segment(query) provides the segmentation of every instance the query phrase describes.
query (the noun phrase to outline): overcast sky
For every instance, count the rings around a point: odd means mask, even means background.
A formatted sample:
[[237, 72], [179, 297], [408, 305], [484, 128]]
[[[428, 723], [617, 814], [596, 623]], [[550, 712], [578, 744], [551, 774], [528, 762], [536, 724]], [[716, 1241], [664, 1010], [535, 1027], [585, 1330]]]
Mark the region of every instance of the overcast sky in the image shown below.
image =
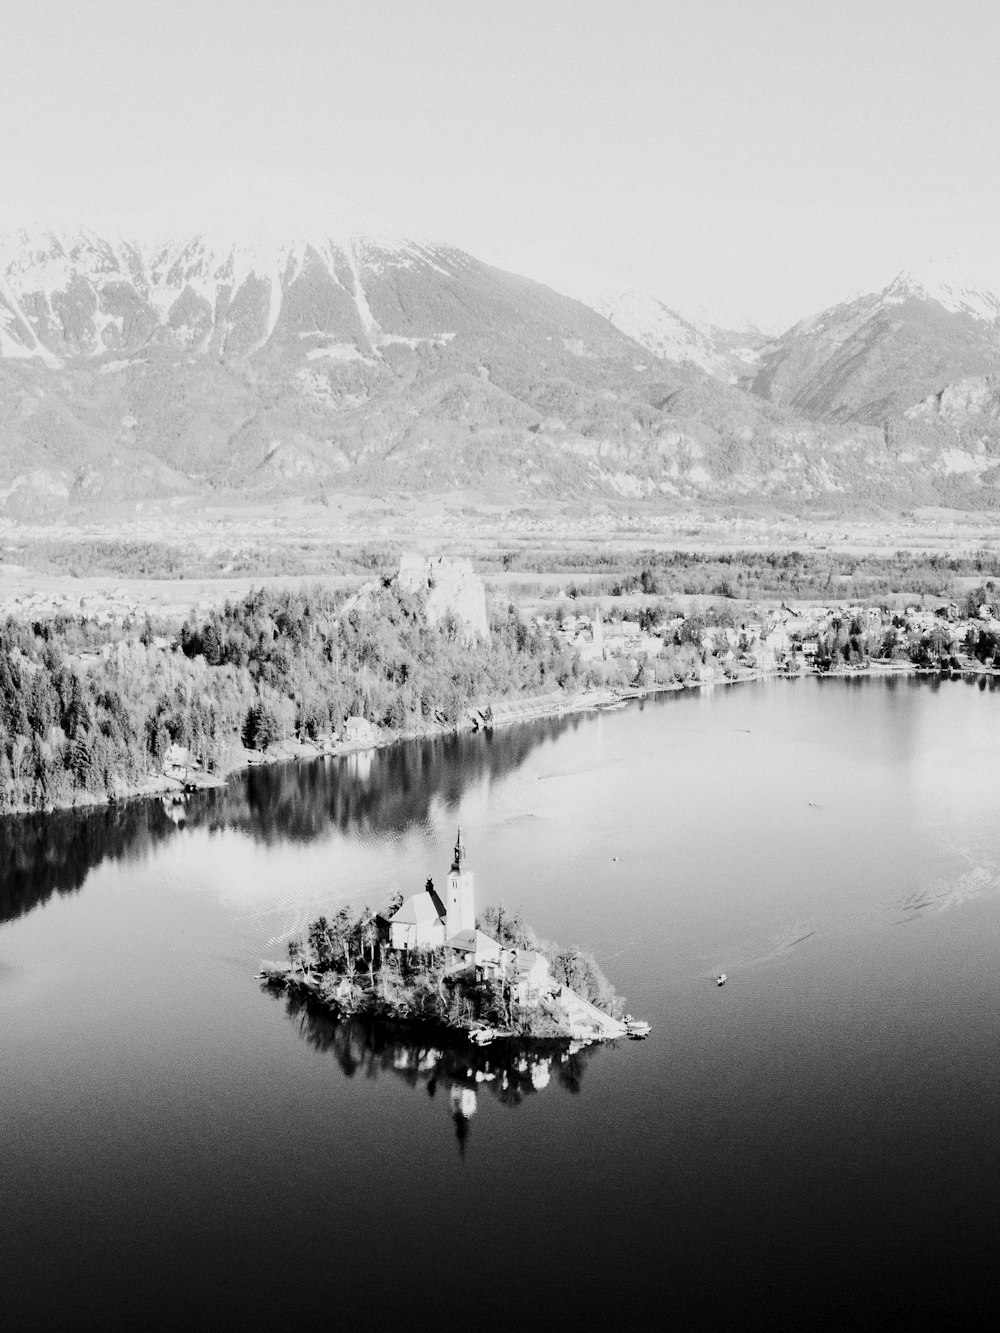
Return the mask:
[[0, 213], [11, 218], [146, 213], [183, 198], [192, 223], [228, 196], [240, 218], [273, 210], [276, 191], [372, 220], [384, 230], [436, 236], [578, 295], [596, 287], [643, 287], [686, 310], [783, 325], [856, 292], [884, 286], [900, 268], [959, 247], [987, 248], [1000, 232], [1000, 6], [993, 0], [573, 0], [360, 0], [7, 0], [0, 44]]

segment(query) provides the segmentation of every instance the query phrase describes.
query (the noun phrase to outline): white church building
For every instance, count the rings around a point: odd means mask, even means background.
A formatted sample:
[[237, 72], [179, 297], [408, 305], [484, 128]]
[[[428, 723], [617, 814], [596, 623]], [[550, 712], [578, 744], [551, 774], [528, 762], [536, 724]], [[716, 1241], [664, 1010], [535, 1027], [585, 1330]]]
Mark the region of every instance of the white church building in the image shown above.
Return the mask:
[[473, 873], [465, 867], [465, 852], [459, 831], [443, 897], [435, 890], [430, 880], [425, 890], [406, 899], [389, 921], [389, 944], [396, 949], [430, 949], [451, 945], [456, 948], [468, 947], [468, 941], [476, 942], [477, 935], [495, 948], [499, 958], [499, 946], [476, 930]]

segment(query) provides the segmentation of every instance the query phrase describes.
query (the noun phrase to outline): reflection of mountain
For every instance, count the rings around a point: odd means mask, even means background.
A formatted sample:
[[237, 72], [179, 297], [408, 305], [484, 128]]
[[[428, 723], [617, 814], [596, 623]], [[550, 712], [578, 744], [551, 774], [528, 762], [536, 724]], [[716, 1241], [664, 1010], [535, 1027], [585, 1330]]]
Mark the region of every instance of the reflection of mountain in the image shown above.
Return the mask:
[[462, 1152], [480, 1094], [488, 1093], [505, 1105], [512, 1108], [554, 1083], [573, 1093], [578, 1093], [586, 1063], [597, 1048], [559, 1040], [525, 1042], [501, 1038], [484, 1047], [477, 1047], [449, 1029], [429, 1026], [408, 1029], [384, 1021], [355, 1019], [339, 1022], [301, 996], [290, 995], [285, 1001], [288, 1014], [298, 1022], [302, 1037], [317, 1050], [330, 1053], [347, 1077], [376, 1078], [388, 1073], [402, 1079], [415, 1089], [422, 1088], [431, 1096], [446, 1092]]
[[237, 829], [254, 839], [269, 843], [310, 841], [332, 828], [365, 834], [400, 831], [427, 818], [434, 801], [457, 802], [467, 784], [514, 771], [537, 745], [581, 721], [578, 717], [547, 719], [483, 735], [462, 734], [406, 743], [372, 753], [370, 765], [360, 766], [348, 759], [262, 767], [233, 778], [224, 789], [189, 795], [180, 807], [158, 798], [98, 808], [0, 820], [0, 921], [14, 919], [48, 899], [52, 893], [78, 891], [91, 871], [106, 859], [142, 859], [154, 845], [182, 828]]

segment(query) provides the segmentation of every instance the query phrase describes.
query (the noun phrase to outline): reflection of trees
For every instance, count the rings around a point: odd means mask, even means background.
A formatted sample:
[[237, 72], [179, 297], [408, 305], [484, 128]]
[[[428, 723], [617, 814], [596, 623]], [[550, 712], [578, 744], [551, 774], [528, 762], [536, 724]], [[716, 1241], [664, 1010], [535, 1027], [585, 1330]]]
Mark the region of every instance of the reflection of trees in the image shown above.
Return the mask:
[[346, 760], [256, 768], [228, 786], [223, 821], [264, 842], [308, 841], [332, 827], [365, 834], [403, 831], [413, 824], [425, 821], [435, 800], [454, 806], [467, 786], [485, 777], [498, 778], [518, 768], [534, 748], [580, 721], [579, 717], [549, 718], [491, 733], [463, 733], [410, 742], [376, 751], [362, 770]]
[[181, 828], [237, 829], [266, 843], [306, 842], [335, 827], [345, 832], [397, 832], [426, 819], [435, 800], [457, 803], [465, 786], [486, 776], [499, 777], [517, 768], [535, 747], [580, 720], [576, 718], [547, 719], [489, 734], [462, 734], [409, 742], [375, 752], [364, 769], [351, 762], [353, 757], [261, 767], [233, 777], [224, 788], [188, 795], [181, 806], [159, 797], [82, 810], [57, 811], [53, 814], [0, 818], [0, 921], [14, 919], [57, 893], [76, 892], [102, 860], [143, 859], [155, 845]]
[[176, 828], [161, 800], [147, 800], [96, 808], [0, 819], [0, 921], [15, 919], [49, 898], [53, 892], [71, 893], [80, 889], [91, 870], [107, 858], [142, 860], [156, 843]]
[[598, 1046], [580, 1046], [566, 1040], [535, 1040], [528, 1042], [502, 1037], [483, 1047], [474, 1046], [461, 1034], [435, 1024], [409, 1028], [384, 1019], [359, 1018], [337, 1021], [305, 996], [285, 995], [286, 1012], [297, 1022], [301, 1036], [318, 1051], [330, 1054], [347, 1077], [377, 1078], [391, 1074], [415, 1088], [424, 1088], [430, 1097], [446, 1092], [460, 1147], [464, 1151], [470, 1120], [475, 1113], [479, 1094], [488, 1093], [505, 1106], [514, 1107], [554, 1083], [573, 1093], [579, 1093], [586, 1064]]

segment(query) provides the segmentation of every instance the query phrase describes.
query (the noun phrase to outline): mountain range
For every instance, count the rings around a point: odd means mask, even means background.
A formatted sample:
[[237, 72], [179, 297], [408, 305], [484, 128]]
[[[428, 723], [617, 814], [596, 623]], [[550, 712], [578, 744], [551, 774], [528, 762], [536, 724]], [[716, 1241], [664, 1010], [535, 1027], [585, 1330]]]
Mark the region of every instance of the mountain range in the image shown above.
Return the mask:
[[584, 304], [445, 244], [369, 236], [294, 235], [265, 241], [193, 233], [152, 240], [77, 228], [21, 230], [0, 240], [0, 511], [15, 517], [73, 514], [163, 495], [239, 495], [250, 499], [466, 488], [509, 503], [531, 496], [582, 503], [624, 501], [657, 507], [756, 506], [798, 511], [946, 504], [992, 508], [1000, 497], [1000, 285], [967, 278], [953, 263], [902, 273], [879, 292], [861, 295], [770, 337], [756, 329], [726, 330], [681, 315], [650, 295], [633, 292]]

